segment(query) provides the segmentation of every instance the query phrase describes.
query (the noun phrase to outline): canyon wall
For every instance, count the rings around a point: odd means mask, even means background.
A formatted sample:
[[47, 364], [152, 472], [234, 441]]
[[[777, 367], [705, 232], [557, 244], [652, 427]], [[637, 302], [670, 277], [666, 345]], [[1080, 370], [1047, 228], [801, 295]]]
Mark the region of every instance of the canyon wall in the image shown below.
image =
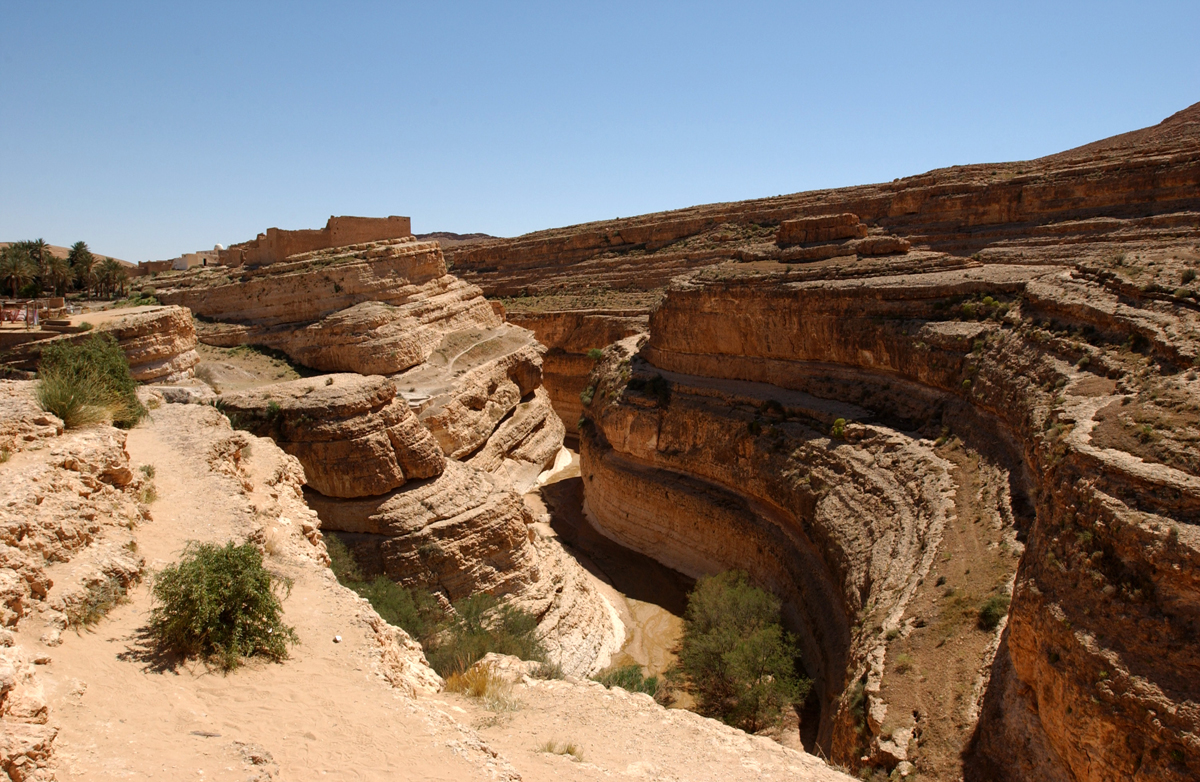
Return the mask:
[[531, 330], [539, 342], [549, 348], [543, 359], [543, 378], [550, 402], [570, 435], [578, 434], [577, 424], [582, 412], [581, 396], [588, 384], [588, 378], [597, 361], [588, 351], [600, 350], [614, 342], [634, 334], [644, 333], [648, 327], [648, 316], [638, 311], [577, 310], [537, 312], [507, 312], [506, 321]]
[[504, 322], [477, 288], [449, 275], [438, 243], [401, 239], [347, 246], [298, 255], [260, 268], [200, 269], [161, 279], [160, 297], [192, 307], [200, 320], [200, 340], [219, 346], [254, 344], [282, 350], [299, 365], [330, 373], [223, 395], [217, 403], [236, 426], [273, 439], [305, 467], [308, 503], [318, 511], [323, 529], [341, 532], [369, 577], [382, 574], [403, 585], [435, 592], [446, 605], [483, 590], [534, 612], [553, 659], [573, 674], [603, 668], [625, 634], [611, 607], [574, 561], [532, 531], [536, 516], [521, 497], [560, 456], [565, 430], [543, 385], [543, 348], [529, 330]]
[[[1200, 383], [1192, 366], [1200, 348], [1200, 313], [1189, 297], [1161, 302], [1151, 289], [1133, 299], [1117, 280], [1084, 263], [1073, 268], [970, 263], [960, 268], [863, 277], [841, 266], [796, 276], [788, 265], [756, 263], [717, 267], [678, 281], [651, 319], [648, 343], [624, 342], [610, 348], [598, 373], [581, 445], [587, 502], [597, 525], [610, 537], [694, 576], [739, 566], [782, 597], [822, 705], [818, 743], [840, 763], [889, 767], [930, 761], [937, 720], [959, 723], [972, 778], [1185, 779], [1200, 772], [1195, 647], [1200, 469], [1194, 456]], [[940, 648], [921, 637], [949, 629], [944, 638], [973, 647], [980, 673], [965, 667], [957, 701], [911, 708], [913, 667]], [[969, 596], [933, 592], [927, 576], [949, 572], [950, 536], [972, 507], [981, 520], [993, 517], [997, 536], [974, 556], [970, 571], [988, 567], [992, 587]], [[946, 623], [1006, 593], [1012, 582], [1012, 614], [991, 633]], [[1197, 260], [1190, 239], [1182, 238], [1157, 250], [1158, 275], [1177, 277]], [[955, 471], [945, 439], [961, 439], [974, 468]], [[963, 492], [964, 480], [991, 471], [983, 492]], [[954, 678], [933, 665], [922, 674]], [[977, 513], [984, 497], [994, 508]]]

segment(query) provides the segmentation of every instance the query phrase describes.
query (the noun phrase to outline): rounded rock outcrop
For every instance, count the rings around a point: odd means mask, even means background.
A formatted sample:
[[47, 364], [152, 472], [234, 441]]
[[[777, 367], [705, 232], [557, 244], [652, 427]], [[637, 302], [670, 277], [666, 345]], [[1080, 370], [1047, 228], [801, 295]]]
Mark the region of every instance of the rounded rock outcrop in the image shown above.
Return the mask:
[[235, 424], [261, 436], [271, 436], [285, 451], [297, 457], [304, 466], [308, 485], [327, 496], [348, 498], [381, 495], [404, 485], [407, 480], [439, 476], [445, 467], [445, 456], [434, 438], [417, 419], [403, 398], [398, 398], [393, 383], [385, 377], [339, 374], [291, 381], [222, 396], [219, 405]]

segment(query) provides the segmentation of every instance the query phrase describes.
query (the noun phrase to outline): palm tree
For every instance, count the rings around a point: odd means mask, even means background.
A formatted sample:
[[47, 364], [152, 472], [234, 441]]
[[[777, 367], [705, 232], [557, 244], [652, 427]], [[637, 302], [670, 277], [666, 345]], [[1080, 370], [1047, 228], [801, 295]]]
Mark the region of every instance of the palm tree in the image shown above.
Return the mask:
[[28, 242], [28, 250], [30, 258], [36, 263], [38, 277], [44, 281], [47, 275], [48, 267], [48, 263], [51, 256], [50, 246], [41, 238]]
[[6, 247], [0, 254], [0, 279], [11, 286], [14, 300], [17, 297], [19, 288], [29, 283], [34, 277], [34, 271], [28, 256], [21, 248], [16, 244]]
[[72, 271], [66, 258], [50, 255], [47, 260], [45, 280], [52, 284], [56, 296], [63, 294], [73, 278]]
[[126, 278], [124, 270], [116, 260], [111, 258], [105, 258], [100, 261], [97, 276], [99, 284], [105, 296], [113, 297], [117, 290], [123, 288]]
[[97, 261], [85, 242], [79, 241], [72, 245], [68, 257], [75, 281], [77, 286], [85, 290], [86, 294], [90, 297], [92, 288], [95, 284], [95, 268]]

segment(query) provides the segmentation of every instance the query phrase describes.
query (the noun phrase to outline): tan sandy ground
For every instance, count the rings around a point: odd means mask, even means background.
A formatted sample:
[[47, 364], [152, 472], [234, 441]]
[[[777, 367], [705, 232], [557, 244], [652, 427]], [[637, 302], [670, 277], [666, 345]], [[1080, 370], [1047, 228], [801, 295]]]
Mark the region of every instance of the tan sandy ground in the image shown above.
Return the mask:
[[[608, 692], [595, 683], [560, 681], [516, 685], [513, 710], [495, 713], [480, 702], [449, 694], [410, 698], [377, 675], [378, 642], [362, 619], [365, 603], [336, 583], [293, 523], [284, 525], [269, 517], [265, 521], [284, 537], [266, 563], [295, 581], [284, 607], [301, 640], [283, 664], [253, 663], [228, 675], [161, 657], [141, 638], [152, 604], [146, 583], [89, 631], [64, 633], [62, 646], [48, 648], [36, 640], [43, 630], [36, 616], [22, 625], [18, 641], [52, 660], [40, 668], [53, 721], [61, 729], [55, 746], [58, 780], [154, 779], [549, 780], [619, 777], [657, 779], [846, 779], [811, 757], [686, 712], [662, 709], [647, 697]], [[159, 497], [152, 505], [154, 518], [136, 529], [138, 548], [152, 572], [175, 560], [188, 540], [239, 540], [264, 523], [264, 511], [271, 507], [264, 471], [279, 462], [269, 441], [255, 439], [243, 464], [251, 493], [241, 492], [235, 479], [214, 471], [205, 455], [214, 431], [229, 432], [212, 408], [166, 404], [128, 437], [132, 464], [154, 464]], [[538, 750], [549, 741], [575, 741], [584, 753], [582, 761]]]
[[[286, 605], [286, 621], [295, 626], [301, 641], [285, 664], [256, 663], [227, 676], [192, 663], [167, 671], [139, 639], [151, 606], [148, 586], [144, 584], [90, 632], [65, 633], [63, 646], [47, 650], [36, 641], [37, 627], [22, 628], [23, 641], [54, 659], [43, 671], [53, 718], [62, 728], [56, 745], [59, 780], [148, 779], [244, 780], [266, 770], [284, 779], [491, 779], [478, 757], [467, 758], [446, 743], [463, 738], [456, 727], [420, 702], [406, 698], [371, 671], [372, 634], [355, 619], [362, 609], [358, 597], [336, 585], [328, 570], [291, 552], [267, 562], [295, 580]], [[254, 514], [227, 477], [213, 473], [197, 456], [184, 433], [189, 409], [171, 405], [156, 411], [153, 423], [131, 432], [128, 447], [133, 463], [155, 464], [159, 499], [152, 505], [155, 519], [137, 530], [138, 547], [153, 571], [176, 559], [187, 540], [222, 541], [246, 535]], [[266, 751], [273, 761], [256, 767], [247, 757]], [[258, 746], [259, 750], [246, 753], [236, 742]]]

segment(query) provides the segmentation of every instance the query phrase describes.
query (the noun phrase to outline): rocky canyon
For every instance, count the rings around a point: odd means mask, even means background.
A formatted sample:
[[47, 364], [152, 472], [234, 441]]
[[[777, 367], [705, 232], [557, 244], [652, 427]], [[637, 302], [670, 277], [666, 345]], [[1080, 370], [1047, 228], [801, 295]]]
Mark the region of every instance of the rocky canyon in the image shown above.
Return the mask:
[[[11, 780], [196, 773], [229, 780], [352, 770], [359, 778], [582, 779], [623, 776], [657, 779], [901, 779], [1092, 782], [1200, 779], [1200, 103], [1156, 125], [1032, 161], [958, 166], [874, 185], [816, 191], [552, 229], [506, 240], [472, 234], [444, 244], [408, 236], [151, 275], [138, 282], [161, 303], [94, 318], [124, 351], [151, 415], [136, 429], [70, 429], [37, 406], [34, 381], [0, 379], [0, 549], [0, 767]], [[812, 690], [773, 737], [752, 735], [589, 679], [645, 639], [589, 534], [652, 586], [736, 570], [777, 597]], [[284, 604], [301, 640], [293, 659], [209, 682], [201, 669], [165, 669], [138, 636], [151, 605], [149, 582], [189, 540], [250, 540], [295, 586]], [[328, 567], [330, 534], [344, 542], [365, 575], [431, 594], [443, 609], [480, 592], [528, 612], [562, 679], [548, 681], [514, 657], [489, 659], [507, 686], [503, 708], [448, 692], [418, 643], [337, 582]], [[34, 370], [44, 340], [24, 340], [2, 356], [10, 376]], [[679, 615], [679, 601], [653, 586], [643, 602]], [[552, 748], [572, 736], [585, 745], [581, 758]], [[295, 708], [270, 710], [275, 693]]]

